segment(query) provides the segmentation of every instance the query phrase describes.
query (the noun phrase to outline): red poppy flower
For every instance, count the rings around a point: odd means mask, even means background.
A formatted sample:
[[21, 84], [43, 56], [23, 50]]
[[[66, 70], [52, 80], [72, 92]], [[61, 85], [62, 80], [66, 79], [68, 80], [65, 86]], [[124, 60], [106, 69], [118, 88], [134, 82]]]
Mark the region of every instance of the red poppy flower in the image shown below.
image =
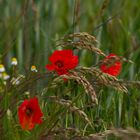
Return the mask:
[[111, 75], [115, 76], [119, 75], [121, 71], [122, 63], [118, 60], [117, 60], [114, 58], [118, 56], [114, 54], [112, 54], [108, 55], [104, 60], [103, 58], [103, 64], [101, 64], [100, 68], [102, 72], [107, 73]]
[[49, 58], [49, 59], [51, 63], [51, 64], [46, 65], [46, 68], [49, 70], [54, 70], [60, 75], [67, 74], [68, 72], [68, 70], [75, 68], [78, 64], [78, 56], [74, 56], [73, 53], [73, 51], [71, 50], [56, 50]]
[[35, 124], [39, 124], [42, 123], [42, 119], [40, 118], [44, 115], [43, 114], [40, 108], [38, 103], [38, 99], [35, 97], [33, 98], [32, 98], [29, 100], [24, 100], [24, 102], [19, 106], [18, 111], [18, 116], [20, 124], [22, 128], [22, 129], [29, 130], [33, 129]]

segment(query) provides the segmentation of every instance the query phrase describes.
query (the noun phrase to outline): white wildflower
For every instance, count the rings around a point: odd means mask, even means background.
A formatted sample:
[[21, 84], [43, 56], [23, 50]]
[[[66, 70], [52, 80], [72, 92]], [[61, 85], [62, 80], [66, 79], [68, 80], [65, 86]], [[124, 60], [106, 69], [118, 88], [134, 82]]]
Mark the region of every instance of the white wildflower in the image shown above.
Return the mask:
[[32, 65], [31, 67], [31, 71], [34, 72], [38, 72], [37, 68], [35, 67], [37, 66]]
[[4, 80], [8, 80], [10, 77], [5, 71], [3, 74], [2, 72], [2, 77]]
[[0, 72], [4, 72], [5, 70], [5, 68], [3, 64], [0, 64]]
[[16, 58], [14, 56], [12, 59], [11, 65], [12, 65], [16, 66], [18, 63]]

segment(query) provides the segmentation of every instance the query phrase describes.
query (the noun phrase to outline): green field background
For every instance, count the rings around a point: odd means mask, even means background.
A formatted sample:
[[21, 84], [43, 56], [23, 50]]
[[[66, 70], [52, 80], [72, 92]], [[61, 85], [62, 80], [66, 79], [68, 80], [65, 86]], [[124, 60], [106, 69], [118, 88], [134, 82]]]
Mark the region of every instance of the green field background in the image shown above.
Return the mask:
[[[19, 73], [26, 73], [30, 69], [31, 65], [36, 65], [41, 72], [46, 72], [45, 66], [48, 62], [48, 58], [55, 49], [56, 51], [56, 41], [66, 35], [71, 33], [80, 32], [86, 32], [92, 35], [94, 35], [99, 42], [97, 46], [106, 54], [114, 53], [120, 56], [123, 56], [127, 59], [131, 59], [134, 63], [123, 62], [122, 71], [118, 78], [127, 81], [139, 81], [140, 77], [140, 4], [140, 0], [0, 0], [0, 61], [5, 65], [8, 72], [10, 71], [11, 58], [16, 57], [18, 61]], [[111, 88], [102, 88], [98, 94], [99, 105], [94, 108], [89, 108], [85, 111], [95, 125], [94, 131], [89, 128], [87, 134], [99, 132], [103, 131], [111, 127], [123, 128], [132, 127], [140, 131], [140, 86], [130, 86], [128, 89], [128, 94], [122, 93]], [[74, 52], [77, 53], [79, 57], [79, 65], [89, 67], [94, 65], [98, 62], [100, 58], [92, 52], [86, 50], [76, 51]], [[79, 117], [75, 118], [74, 122], [76, 126], [83, 129], [84, 124], [80, 124]], [[65, 125], [72, 125], [71, 117], [68, 117], [64, 122]], [[76, 104], [82, 105], [84, 102], [77, 101]], [[61, 89], [57, 91], [61, 93]], [[41, 83], [46, 83], [45, 81]], [[84, 97], [86, 101], [86, 97]]]

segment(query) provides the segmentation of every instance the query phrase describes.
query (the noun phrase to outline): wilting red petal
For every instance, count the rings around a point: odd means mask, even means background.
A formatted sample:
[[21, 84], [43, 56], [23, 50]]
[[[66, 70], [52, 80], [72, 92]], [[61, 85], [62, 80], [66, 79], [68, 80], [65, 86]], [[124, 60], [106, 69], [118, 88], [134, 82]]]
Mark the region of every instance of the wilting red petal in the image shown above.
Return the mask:
[[19, 106], [18, 111], [19, 122], [22, 128], [22, 129], [29, 130], [33, 129], [35, 124], [40, 124], [42, 122], [42, 118], [43, 114], [40, 108], [38, 103], [38, 99], [35, 97], [33, 98], [32, 98], [29, 100], [24, 100], [24, 102]]
[[[116, 76], [120, 74], [122, 65], [120, 61], [115, 61], [117, 62], [113, 62], [115, 63], [109, 66], [108, 65], [108, 64], [103, 63], [100, 67], [101, 71], [105, 73], [107, 73], [111, 75]], [[117, 56], [114, 54], [110, 54], [110, 55], [106, 57], [103, 61], [103, 62], [107, 60], [112, 59], [113, 56]]]
[[24, 128], [25, 119], [24, 118], [25, 114], [24, 116], [26, 108], [26, 107], [28, 103], [28, 100], [24, 100], [24, 102], [20, 105], [18, 109], [18, 113], [19, 121], [22, 127], [23, 126]]
[[34, 124], [32, 118], [33, 117], [29, 117], [29, 119], [26, 115], [25, 117], [24, 115], [23, 120], [21, 124], [20, 122], [22, 129], [26, 130], [30, 130], [34, 128]]

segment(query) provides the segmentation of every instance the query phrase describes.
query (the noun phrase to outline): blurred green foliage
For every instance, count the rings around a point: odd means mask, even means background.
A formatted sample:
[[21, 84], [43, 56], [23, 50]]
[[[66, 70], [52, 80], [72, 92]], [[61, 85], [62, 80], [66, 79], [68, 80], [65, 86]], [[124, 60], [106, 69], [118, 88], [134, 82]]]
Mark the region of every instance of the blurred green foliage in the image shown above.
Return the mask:
[[[85, 1], [81, 0], [41, 0], [25, 0], [21, 1], [15, 0], [1, 0], [0, 3], [1, 12], [0, 17], [0, 31], [1, 29], [0, 38], [1, 40], [0, 45], [1, 61], [8, 62], [11, 57], [14, 56], [18, 58], [20, 66], [28, 69], [33, 63], [43, 69], [48, 60], [48, 55], [55, 49], [55, 40], [69, 33], [78, 32], [87, 32], [96, 36], [100, 43], [99, 47], [108, 54], [109, 52], [114, 53], [130, 58], [135, 62], [134, 66], [131, 66], [129, 70], [127, 64], [124, 64], [123, 74], [121, 75], [128, 77], [132, 75], [139, 72], [138, 64], [139, 54], [139, 41], [140, 35], [139, 30], [140, 24], [139, 20], [140, 20], [139, 8], [140, 2], [139, 0], [133, 0], [133, 2], [126, 0], [125, 1], [121, 0], [89, 0]], [[88, 53], [85, 53], [81, 56], [88, 57]], [[85, 61], [89, 61], [93, 59], [91, 55], [90, 57], [91, 59], [85, 59]], [[91, 62], [84, 62], [89, 63]]]

